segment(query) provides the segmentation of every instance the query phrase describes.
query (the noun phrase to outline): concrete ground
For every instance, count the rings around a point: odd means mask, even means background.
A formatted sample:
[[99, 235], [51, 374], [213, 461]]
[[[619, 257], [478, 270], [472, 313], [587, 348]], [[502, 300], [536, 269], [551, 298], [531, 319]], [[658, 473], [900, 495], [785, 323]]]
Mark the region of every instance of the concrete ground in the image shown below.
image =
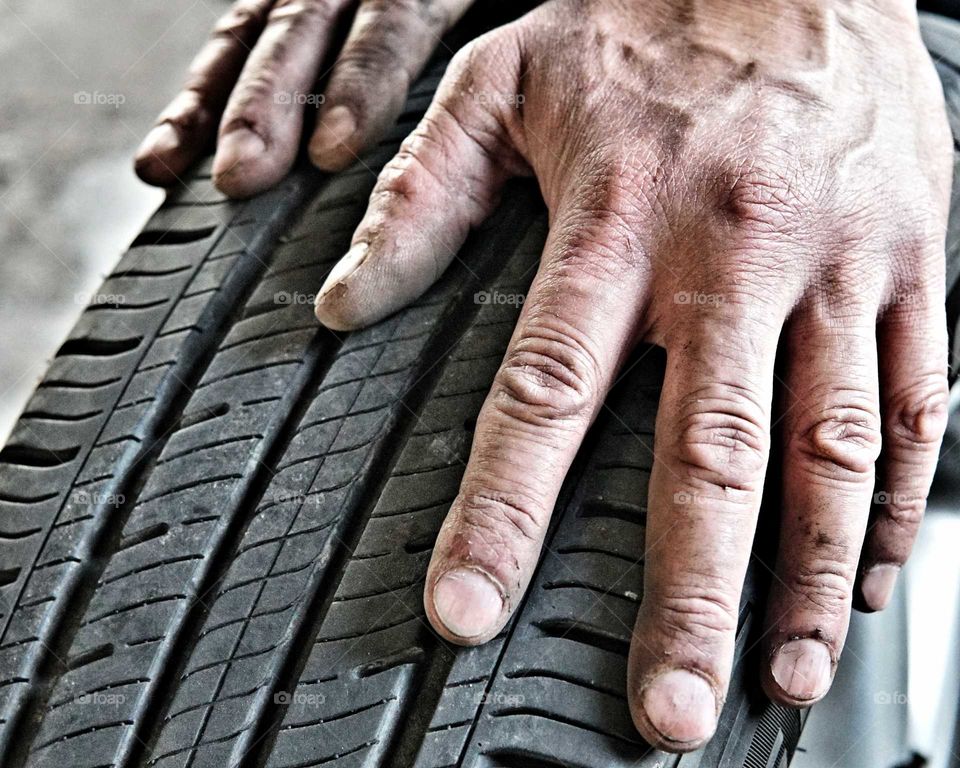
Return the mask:
[[166, 101], [174, 95], [186, 67], [219, 14], [229, 5], [225, 0], [79, 0], [70, 4], [48, 0], [0, 0], [0, 439], [2, 443], [50, 359], [78, 317], [89, 297], [164, 196], [138, 181], [132, 171], [131, 154]]

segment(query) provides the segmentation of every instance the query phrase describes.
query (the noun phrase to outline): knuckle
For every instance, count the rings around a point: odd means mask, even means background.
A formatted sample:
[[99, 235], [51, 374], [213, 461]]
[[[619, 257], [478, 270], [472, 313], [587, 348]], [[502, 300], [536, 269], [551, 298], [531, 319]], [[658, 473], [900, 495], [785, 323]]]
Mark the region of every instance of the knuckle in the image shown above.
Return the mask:
[[891, 399], [885, 419], [886, 430], [893, 445], [910, 449], [935, 449], [939, 444], [947, 427], [949, 393], [947, 380], [945, 374], [939, 373], [919, 377], [914, 383]]
[[600, 371], [596, 358], [577, 332], [558, 319], [532, 324], [508, 353], [498, 374], [495, 402], [500, 411], [516, 420], [537, 425], [585, 419], [592, 415], [600, 388]]
[[843, 611], [850, 601], [855, 577], [855, 568], [836, 558], [822, 556], [802, 564], [792, 578], [792, 587], [789, 591], [788, 601], [792, 595], [797, 604], [793, 608], [812, 608], [825, 615], [835, 615]]
[[379, 16], [392, 15], [399, 17], [410, 17], [420, 19], [432, 20], [438, 12], [442, 12], [442, 3], [437, 3], [421, 0], [360, 0], [363, 11]]
[[214, 118], [205, 101], [203, 92], [195, 87], [187, 85], [164, 110], [161, 114], [158, 122], [166, 122], [173, 125], [186, 135], [192, 135], [212, 124]]
[[374, 212], [374, 218], [380, 220], [402, 215], [406, 206], [419, 202], [414, 213], [419, 214], [422, 205], [436, 205], [438, 201], [448, 201], [453, 193], [478, 211], [487, 211], [494, 205], [496, 192], [491, 188], [479, 190], [468, 184], [451, 186], [449, 163], [453, 144], [449, 140], [449, 123], [434, 121], [421, 124], [403, 143], [399, 151], [382, 170], [372, 193], [370, 210]]
[[674, 449], [677, 460], [684, 466], [691, 480], [695, 483], [727, 492], [731, 490], [752, 493], [759, 491], [769, 449], [769, 440], [762, 406], [739, 386], [724, 384], [704, 387], [694, 391], [684, 397], [679, 404]]
[[[430, 23], [430, 17], [426, 10], [427, 5], [419, 0], [365, 0], [360, 8], [354, 28], [355, 32], [339, 54], [331, 86], [348, 91], [351, 86], [371, 88], [386, 80], [394, 91], [399, 88], [407, 89], [413, 73], [410, 62], [420, 60], [429, 53], [429, 46], [435, 42], [435, 36], [419, 25]], [[362, 95], [352, 94], [359, 101]]]
[[458, 90], [467, 91], [473, 86], [502, 85], [500, 81], [507, 62], [515, 58], [517, 40], [511, 25], [506, 25], [479, 36], [460, 48], [451, 60], [448, 70], [451, 74], [451, 81], [456, 84]]
[[360, 6], [363, 11], [378, 15], [395, 11], [404, 13], [412, 11], [416, 11], [421, 4], [420, 0], [361, 0]]
[[526, 494], [517, 492], [500, 492], [489, 489], [471, 491], [467, 490], [461, 493], [460, 516], [470, 528], [488, 532], [487, 538], [493, 538], [495, 544], [508, 544], [518, 540], [538, 541], [548, 515], [542, 506]]
[[[628, 174], [621, 169], [601, 161], [597, 170], [584, 172], [583, 183], [575, 190], [574, 206], [586, 224], [598, 223], [610, 225], [602, 228], [622, 231], [624, 237], [636, 231], [636, 222], [644, 216], [643, 198], [638, 190], [650, 182], [644, 173], [632, 172]], [[578, 223], [575, 216], [570, 224]]]
[[894, 491], [891, 495], [883, 492], [874, 495], [875, 507], [883, 518], [894, 525], [903, 534], [912, 535], [920, 525], [924, 516], [926, 507], [926, 499], [924, 494]]
[[835, 316], [849, 331], [861, 327], [866, 331], [875, 327], [878, 306], [883, 302], [882, 272], [875, 269], [858, 269], [856, 263], [849, 260], [838, 260], [825, 263], [816, 279], [817, 287], [829, 312]]
[[269, 14], [269, 20], [275, 23], [282, 22], [291, 33], [316, 29], [317, 23], [334, 19], [345, 4], [341, 0], [275, 0]]
[[270, 136], [268, 112], [273, 105], [273, 95], [278, 89], [276, 74], [269, 69], [260, 68], [249, 75], [244, 77], [231, 95], [221, 126], [221, 134], [239, 128], [246, 128], [266, 139]]
[[630, 240], [620, 239], [615, 230], [605, 227], [597, 222], [593, 222], [577, 232], [562, 236], [561, 246], [553, 256], [549, 269], [552, 277], [559, 282], [571, 280], [581, 283], [586, 280], [599, 287], [613, 285], [632, 278], [636, 273], [636, 268], [626, 255]]
[[550, 514], [534, 498], [523, 492], [498, 492], [487, 484], [482, 487], [462, 488], [443, 527], [437, 548], [448, 562], [469, 563], [479, 566], [492, 575], [511, 592], [519, 588], [524, 578], [525, 566], [536, 556]]
[[813, 209], [811, 202], [802, 190], [798, 173], [796, 178], [788, 171], [788, 165], [782, 162], [770, 163], [779, 170], [759, 168], [738, 169], [717, 174], [720, 180], [721, 209], [732, 223], [742, 229], [769, 235], [795, 229], [799, 220]]
[[571, 215], [564, 221], [556, 236], [559, 244], [558, 257], [561, 266], [583, 273], [587, 273], [604, 280], [622, 280], [624, 276], [636, 270], [638, 265], [629, 257], [635, 250], [634, 243], [636, 227], [631, 211], [633, 204], [628, 194], [604, 206], [596, 208], [578, 208], [578, 212]]
[[659, 623], [660, 630], [669, 638], [671, 647], [688, 644], [701, 653], [703, 641], [714, 641], [717, 637], [735, 633], [738, 625], [738, 606], [729, 593], [720, 588], [673, 586], [658, 595], [653, 606], [655, 621]]
[[372, 85], [375, 81], [389, 78], [392, 87], [406, 90], [409, 86], [409, 73], [405, 68], [396, 65], [401, 41], [385, 36], [375, 38], [369, 35], [354, 40], [350, 45], [344, 48], [337, 61], [336, 75], [341, 87], [353, 85], [368, 84]]
[[426, 189], [441, 181], [431, 174], [428, 166], [422, 159], [421, 144], [404, 143], [400, 151], [388, 162], [379, 175], [371, 197], [382, 205], [389, 201], [403, 202], [411, 200], [424, 193]]
[[811, 471], [831, 480], [847, 479], [859, 482], [871, 475], [881, 447], [881, 438], [878, 415], [874, 406], [865, 404], [868, 398], [862, 393], [849, 393], [848, 397], [838, 399], [839, 404], [806, 413], [793, 434], [792, 441], [794, 449], [807, 460]]
[[918, 495], [906, 498], [890, 507], [887, 513], [888, 519], [908, 534], [914, 532], [921, 523], [925, 513], [926, 501], [924, 497]]
[[449, 66], [450, 71], [469, 78], [469, 73], [476, 71], [483, 71], [493, 52], [493, 37], [488, 33], [470, 41], [459, 49], [452, 58]]
[[264, 2], [238, 2], [233, 5], [228, 12], [219, 18], [215, 24], [212, 35], [216, 38], [231, 38], [246, 39], [251, 35], [263, 24], [264, 15]]

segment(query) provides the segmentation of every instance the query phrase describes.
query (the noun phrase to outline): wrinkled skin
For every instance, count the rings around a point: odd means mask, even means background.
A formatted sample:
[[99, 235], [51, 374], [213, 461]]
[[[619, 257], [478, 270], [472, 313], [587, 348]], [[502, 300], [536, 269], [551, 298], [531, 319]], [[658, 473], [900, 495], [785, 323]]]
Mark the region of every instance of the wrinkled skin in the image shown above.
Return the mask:
[[[318, 296], [317, 315], [330, 329], [347, 330], [371, 324], [422, 294], [452, 259], [469, 231], [492, 212], [504, 181], [515, 175], [535, 174], [550, 212], [550, 232], [543, 257], [500, 371], [482, 409], [462, 486], [436, 543], [426, 583], [425, 608], [436, 631], [457, 644], [479, 644], [498, 634], [528, 585], [561, 483], [585, 434], [634, 345], [654, 342], [667, 350], [667, 369], [658, 415], [648, 509], [644, 594], [630, 649], [628, 693], [635, 725], [650, 743], [671, 751], [695, 750], [712, 735], [730, 678], [739, 595], [751, 550], [774, 423], [783, 435], [781, 537], [767, 609], [762, 678], [771, 699], [804, 707], [826, 694], [842, 647], [854, 598], [869, 611], [885, 607], [920, 522], [947, 416], [944, 237], [951, 171], [951, 142], [938, 80], [918, 35], [916, 13], [906, 0], [727, 0], [673, 1], [552, 0], [526, 16], [477, 40], [455, 58], [427, 116], [381, 175], [350, 251], [333, 271]], [[783, 353], [782, 378], [774, 375], [778, 343]], [[773, 404], [776, 379], [784, 401]]]
[[[273, 186], [290, 170], [296, 158], [303, 132], [312, 130], [309, 141], [310, 158], [322, 170], [337, 171], [351, 164], [400, 115], [408, 87], [441, 41], [441, 37], [460, 17], [473, 0], [317, 0], [238, 0], [216, 25], [209, 41], [193, 61], [183, 91], [167, 106], [137, 152], [135, 168], [145, 182], [162, 186], [173, 184], [218, 140], [213, 170], [215, 184], [231, 197], [246, 197]], [[338, 42], [338, 27], [350, 28], [332, 68], [323, 68]], [[317, 81], [328, 79], [322, 93], [314, 90]]]

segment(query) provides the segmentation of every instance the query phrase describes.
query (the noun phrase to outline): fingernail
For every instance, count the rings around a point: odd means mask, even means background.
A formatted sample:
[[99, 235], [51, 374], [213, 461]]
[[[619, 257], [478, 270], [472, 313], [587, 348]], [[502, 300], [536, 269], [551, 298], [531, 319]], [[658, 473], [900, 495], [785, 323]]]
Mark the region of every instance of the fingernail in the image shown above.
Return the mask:
[[788, 641], [778, 649], [771, 662], [772, 675], [778, 686], [789, 696], [798, 701], [813, 701], [823, 696], [829, 688], [832, 677], [832, 664], [828, 647], [822, 642], [808, 638]]
[[219, 139], [216, 151], [212, 172], [215, 178], [227, 176], [246, 161], [259, 157], [268, 151], [265, 142], [258, 134], [249, 130], [239, 129], [226, 134]]
[[712, 687], [706, 679], [700, 675], [683, 669], [673, 669], [660, 674], [648, 683], [642, 691], [641, 706], [650, 724], [665, 741], [677, 744], [692, 744], [704, 741], [711, 737], [716, 728], [717, 712], [717, 700]]
[[899, 566], [891, 564], [878, 564], [865, 571], [861, 579], [860, 589], [865, 603], [873, 611], [883, 610], [888, 604], [892, 596], [900, 570]]
[[499, 589], [492, 579], [480, 572], [472, 569], [457, 569], [444, 574], [435, 585], [433, 593], [434, 608], [441, 623], [454, 635], [464, 638], [472, 638], [487, 633], [497, 626], [502, 612], [504, 603]]
[[154, 154], [164, 154], [177, 148], [180, 143], [180, 137], [176, 129], [170, 123], [162, 123], [150, 130], [142, 142], [137, 152], [138, 157]]
[[367, 257], [370, 245], [364, 241], [355, 245], [335, 264], [322, 286], [315, 300], [315, 308], [321, 308], [325, 300], [335, 288], [342, 285], [363, 263]]
[[321, 160], [325, 154], [336, 150], [346, 143], [356, 131], [356, 122], [352, 112], [347, 106], [337, 105], [324, 114], [318, 122], [317, 129], [309, 148], [311, 157], [317, 160]]

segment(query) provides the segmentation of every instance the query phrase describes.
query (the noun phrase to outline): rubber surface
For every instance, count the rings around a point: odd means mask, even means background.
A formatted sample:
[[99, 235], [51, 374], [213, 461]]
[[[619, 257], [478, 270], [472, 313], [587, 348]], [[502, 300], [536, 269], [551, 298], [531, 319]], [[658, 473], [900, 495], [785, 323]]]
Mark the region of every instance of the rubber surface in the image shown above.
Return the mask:
[[[340, 336], [315, 325], [311, 296], [348, 243], [376, 176], [426, 107], [447, 60], [442, 57], [413, 89], [406, 112], [389, 138], [352, 169], [334, 178], [299, 169], [279, 188], [244, 204], [228, 202], [212, 187], [206, 165], [149, 221], [59, 352], [0, 457], [0, 762], [4, 767], [205, 766], [597, 766], [766, 767], [786, 765], [801, 730], [801, 713], [770, 705], [756, 689], [755, 652], [763, 570], [751, 571], [742, 605], [737, 666], [718, 734], [703, 751], [680, 758], [650, 751], [630, 723], [625, 696], [625, 667], [630, 631], [641, 591], [645, 508], [654, 422], [664, 362], [661, 349], [639, 348], [592, 431], [565, 486], [536, 576], [513, 621], [497, 639], [478, 649], [455, 648], [438, 639], [424, 619], [420, 593], [433, 539], [459, 485], [475, 419], [519, 313], [519, 300], [533, 276], [546, 231], [546, 215], [532, 183], [511, 184], [499, 212], [473, 236], [438, 285], [414, 306], [365, 331]], [[939, 69], [954, 90], [960, 81], [952, 64]]]

